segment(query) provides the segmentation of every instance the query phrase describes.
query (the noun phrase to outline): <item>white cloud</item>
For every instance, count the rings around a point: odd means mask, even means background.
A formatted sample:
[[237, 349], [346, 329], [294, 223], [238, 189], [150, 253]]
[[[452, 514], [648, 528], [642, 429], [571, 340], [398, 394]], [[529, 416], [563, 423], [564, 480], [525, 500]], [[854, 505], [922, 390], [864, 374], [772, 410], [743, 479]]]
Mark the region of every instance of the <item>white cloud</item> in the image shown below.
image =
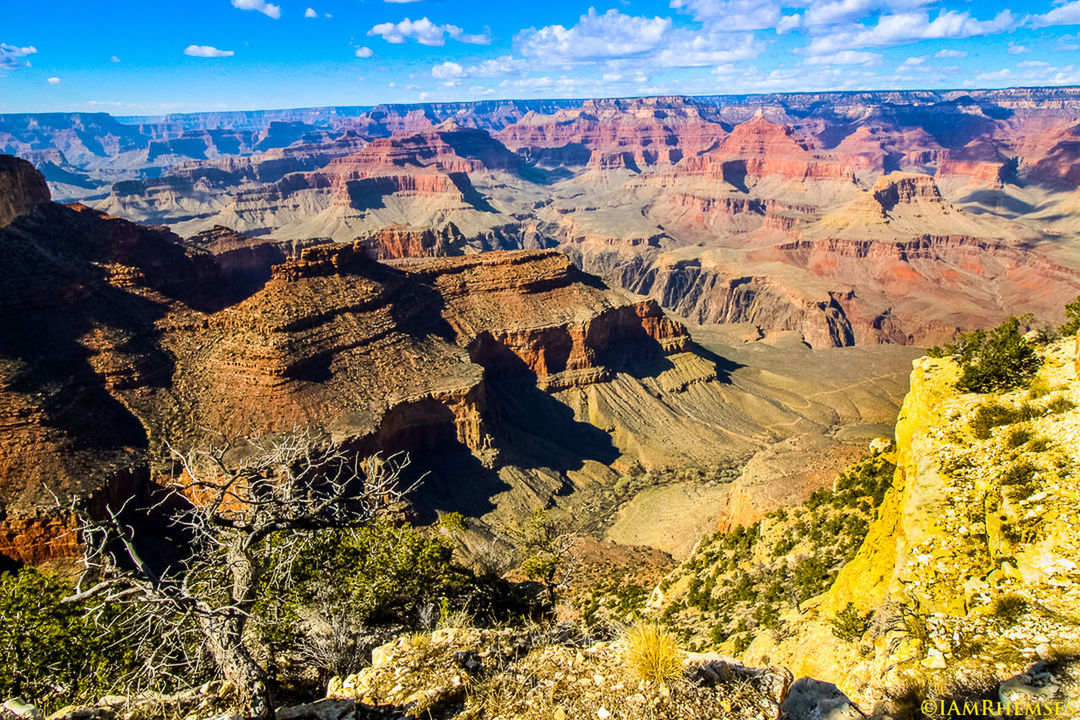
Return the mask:
[[1017, 64], [1017, 67], [1023, 69], [1046, 68], [1050, 67], [1050, 63], [1043, 61], [1024, 61]]
[[926, 56], [915, 56], [907, 58], [894, 69], [899, 73], [910, 72], [923, 72], [933, 69], [926, 62]]
[[581, 16], [577, 24], [569, 28], [559, 25], [550, 25], [539, 29], [531, 28], [521, 31], [515, 39], [515, 43], [523, 56], [555, 64], [606, 58], [632, 57], [659, 50], [672, 23], [671, 18], [630, 16], [613, 9], [599, 15], [593, 7], [586, 14]]
[[671, 0], [670, 7], [687, 12], [697, 21], [715, 23], [718, 28], [737, 32], [775, 28], [779, 26], [782, 20], [781, 11], [781, 3], [775, 0]]
[[875, 64], [881, 60], [882, 56], [877, 53], [846, 50], [831, 54], [814, 56], [807, 58], [803, 63], [809, 65], [866, 65]]
[[407, 18], [397, 23], [388, 22], [375, 25], [366, 33], [370, 36], [380, 36], [388, 42], [395, 44], [405, 43], [410, 39], [414, 39], [421, 44], [431, 46], [441, 46], [445, 44], [446, 36], [461, 42], [471, 44], [491, 44], [490, 31], [486, 30], [480, 34], [468, 34], [461, 28], [452, 24], [438, 25], [424, 17], [417, 21]]
[[269, 3], [264, 0], [232, 0], [233, 7], [243, 10], [255, 10], [275, 19], [279, 19], [281, 15], [280, 6]]
[[968, 53], [967, 51], [954, 50], [948, 49], [944, 49], [935, 53], [934, 57], [939, 59], [954, 58], [962, 58], [967, 57]]
[[213, 58], [232, 57], [235, 53], [231, 50], [222, 50], [212, 46], [202, 46], [193, 44], [184, 49], [184, 54], [192, 57]]
[[356, 48], [355, 53], [356, 58], [371, 58], [374, 54], [371, 48], [365, 46]]
[[470, 66], [466, 72], [471, 77], [502, 77], [520, 74], [530, 69], [530, 64], [526, 61], [507, 55], [484, 61], [476, 65]]
[[698, 32], [678, 31], [672, 33], [665, 48], [661, 51], [658, 57], [659, 64], [665, 67], [701, 67], [757, 58], [765, 49], [764, 43], [757, 41], [751, 33], [746, 33], [737, 41], [730, 35], [721, 32], [705, 31]]
[[826, 54], [847, 49], [870, 47], [887, 47], [927, 39], [946, 39], [965, 38], [999, 33], [1015, 28], [1018, 22], [1009, 10], [1003, 10], [991, 20], [977, 20], [968, 13], [949, 10], [940, 13], [932, 22], [928, 14], [918, 12], [884, 15], [879, 18], [876, 25], [866, 26], [856, 24], [853, 28], [815, 37], [808, 48], [810, 55]]
[[1080, 24], [1080, 0], [1074, 0], [1071, 2], [1066, 2], [1044, 14], [1029, 16], [1026, 21], [1037, 27], [1042, 27], [1056, 25], [1067, 25]]
[[4, 43], [0, 43], [0, 69], [12, 69], [30, 65], [29, 61], [23, 59], [28, 56], [37, 53], [37, 49], [33, 46], [20, 47], [11, 45]]
[[802, 24], [803, 16], [799, 14], [794, 14], [790, 15], [786, 15], [781, 17], [776, 27], [776, 32], [779, 34], [784, 34], [788, 32], [796, 30]]
[[1071, 51], [1080, 50], [1080, 34], [1075, 35], [1063, 35], [1058, 38], [1056, 49], [1059, 51]]
[[118, 63], [122, 61], [121, 60], [118, 56], [114, 55], [110, 57], [110, 61], [114, 63]]
[[47, 80], [48, 84], [53, 85], [58, 85], [62, 83], [62, 79], [58, 77], [49, 77]]
[[318, 13], [314, 9], [309, 7], [305, 10], [304, 17], [309, 18], [314, 18], [318, 16]]
[[976, 82], [988, 82], [1009, 81], [1014, 77], [1014, 73], [1007, 68], [998, 71], [983, 73], [976, 77]]
[[431, 70], [432, 77], [440, 79], [455, 78], [461, 78], [464, 74], [464, 68], [459, 64], [452, 61], [446, 61], [438, 65], [433, 66]]
[[565, 75], [556, 77], [546, 76], [504, 80], [499, 83], [499, 87], [505, 92], [520, 93], [582, 93], [592, 91], [600, 91], [603, 87], [600, 81], [596, 80]]
[[[855, 23], [876, 12], [904, 12], [921, 9], [934, 4], [934, 0], [670, 0], [670, 7], [691, 14], [695, 20], [725, 31], [740, 32], [754, 30], [773, 29], [782, 34], [801, 26], [818, 28]], [[806, 9], [803, 13], [783, 15], [783, 9]]]
[[1014, 42], [1010, 42], [1007, 50], [1009, 54], [1021, 54], [1029, 52], [1029, 48], [1023, 45]]
[[877, 4], [872, 0], [833, 0], [831, 1], [813, 3], [805, 13], [805, 22], [810, 25], [828, 25], [855, 22], [866, 16]]

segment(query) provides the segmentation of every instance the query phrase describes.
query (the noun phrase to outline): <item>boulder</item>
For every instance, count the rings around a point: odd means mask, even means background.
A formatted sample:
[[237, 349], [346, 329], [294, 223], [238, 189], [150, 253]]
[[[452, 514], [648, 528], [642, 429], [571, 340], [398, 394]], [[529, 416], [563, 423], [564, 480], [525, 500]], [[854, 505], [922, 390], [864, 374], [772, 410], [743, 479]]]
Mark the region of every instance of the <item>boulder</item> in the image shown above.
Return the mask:
[[834, 684], [805, 677], [793, 682], [781, 708], [781, 720], [857, 720], [867, 716]]
[[998, 695], [1001, 702], [1007, 704], [1025, 706], [1037, 706], [1047, 703], [1054, 703], [1061, 699], [1061, 691], [1062, 679], [1055, 674], [1049, 664], [1040, 662], [1031, 666], [1023, 673], [1014, 676], [1004, 681], [998, 688]]
[[43, 720], [42, 716], [38, 709], [33, 705], [28, 703], [21, 698], [15, 697], [5, 701], [0, 712], [0, 718], [19, 718], [23, 720]]

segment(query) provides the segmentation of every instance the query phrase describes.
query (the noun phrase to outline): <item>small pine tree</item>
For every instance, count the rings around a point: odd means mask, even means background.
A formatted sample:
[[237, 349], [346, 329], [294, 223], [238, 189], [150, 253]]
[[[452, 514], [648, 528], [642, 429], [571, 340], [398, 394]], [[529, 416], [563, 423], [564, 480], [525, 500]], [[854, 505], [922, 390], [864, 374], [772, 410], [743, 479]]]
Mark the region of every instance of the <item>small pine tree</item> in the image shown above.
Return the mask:
[[932, 357], [954, 356], [962, 368], [957, 386], [961, 391], [983, 393], [1007, 390], [1028, 384], [1038, 370], [1042, 361], [1030, 343], [1025, 339], [1022, 328], [1029, 318], [1010, 317], [994, 330], [963, 333], [956, 343], [930, 349], [928, 354]]
[[1059, 333], [1063, 335], [1071, 335], [1080, 331], [1080, 296], [1077, 299], [1065, 306], [1066, 323], [1059, 328]]
[[864, 615], [858, 612], [854, 604], [850, 602], [840, 610], [830, 622], [833, 635], [838, 638], [850, 642], [857, 642], [865, 633], [869, 627], [871, 614]]

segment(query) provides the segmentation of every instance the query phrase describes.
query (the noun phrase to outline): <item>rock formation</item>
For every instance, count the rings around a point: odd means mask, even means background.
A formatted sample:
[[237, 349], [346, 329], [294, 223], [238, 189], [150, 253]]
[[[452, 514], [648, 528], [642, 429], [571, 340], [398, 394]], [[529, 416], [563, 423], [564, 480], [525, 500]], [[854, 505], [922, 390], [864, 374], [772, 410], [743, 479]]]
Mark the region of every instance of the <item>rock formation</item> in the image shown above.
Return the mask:
[[[375, 257], [424, 256], [508, 249], [560, 247], [585, 270], [650, 295], [693, 320], [750, 319], [765, 332], [803, 328], [811, 344], [900, 342], [926, 345], [946, 338], [957, 329], [993, 325], [1009, 312], [1055, 313], [1062, 297], [1075, 294], [1080, 265], [1067, 245], [1077, 231], [1072, 178], [1080, 103], [1072, 90], [1034, 89], [1022, 91], [798, 94], [769, 96], [464, 103], [172, 117], [125, 126], [123, 148], [146, 136], [161, 178], [118, 181], [97, 207], [136, 221], [165, 223], [184, 236], [221, 226], [278, 242], [312, 238], [345, 242], [385, 235], [371, 245]], [[137, 165], [133, 149], [114, 154], [109, 144], [100, 163], [66, 142], [55, 117], [44, 123], [11, 117], [12, 138], [41, 133], [33, 147], [12, 139], [11, 148], [33, 155], [63, 198]], [[875, 263], [873, 273], [834, 254], [840, 241], [884, 243], [876, 252], [904, 256], [889, 246], [955, 246], [917, 258]], [[1033, 293], [1026, 272], [1013, 273], [1014, 263], [1039, 267], [1052, 279]], [[89, 133], [121, 133], [101, 117], [79, 116]], [[936, 290], [932, 302], [904, 289], [902, 276]], [[449, 235], [446, 242], [386, 230], [398, 226]], [[738, 309], [751, 288], [753, 310]], [[990, 257], [1006, 247], [1004, 268]]]
[[[0, 244], [11, 257], [2, 272], [0, 307], [5, 329], [0, 367], [1, 444], [4, 450], [0, 476], [5, 556], [33, 563], [71, 551], [52, 497], [87, 496], [97, 507], [146, 490], [170, 472], [165, 444], [187, 448], [205, 441], [205, 427], [229, 434], [284, 432], [299, 424], [325, 427], [335, 441], [358, 451], [411, 450], [419, 472], [433, 472], [416, 499], [418, 511], [457, 509], [494, 524], [509, 521], [530, 504], [562, 493], [572, 508], [583, 499], [577, 491], [653, 468], [685, 465], [709, 468], [741, 460], [787, 436], [765, 425], [826, 428], [893, 413], [896, 389], [851, 411], [793, 401], [785, 385], [730, 378], [721, 358], [702, 348], [655, 301], [627, 296], [584, 273], [557, 251], [502, 252], [378, 262], [374, 254], [395, 252], [398, 242], [457, 242], [451, 233], [426, 234], [399, 227], [346, 245], [277, 244], [218, 228], [183, 241], [164, 228], [142, 227], [81, 207], [45, 203], [0, 229]], [[882, 373], [881, 362], [858, 359], [859, 366], [814, 358], [779, 374], [791, 377], [819, 364], [837, 377]]]
[[51, 198], [45, 181], [29, 162], [10, 156], [0, 155], [0, 227], [6, 226], [17, 218], [30, 212], [38, 205], [49, 202]]

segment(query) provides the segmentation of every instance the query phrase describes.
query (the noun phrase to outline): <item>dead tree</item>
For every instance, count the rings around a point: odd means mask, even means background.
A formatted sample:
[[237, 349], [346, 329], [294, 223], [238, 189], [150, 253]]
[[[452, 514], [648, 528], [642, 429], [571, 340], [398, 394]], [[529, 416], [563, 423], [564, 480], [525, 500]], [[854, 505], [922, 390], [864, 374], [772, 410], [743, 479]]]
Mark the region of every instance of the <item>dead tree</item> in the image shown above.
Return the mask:
[[257, 646], [248, 624], [261, 593], [290, 586], [287, 574], [320, 530], [360, 528], [400, 501], [417, 484], [403, 485], [401, 476], [409, 457], [401, 453], [387, 458], [351, 456], [334, 447], [321, 433], [299, 429], [283, 436], [220, 444], [180, 453], [170, 447], [183, 472], [153, 508], [185, 538], [183, 558], [160, 569], [142, 557], [140, 537], [122, 508], [109, 508], [95, 517], [73, 504], [81, 529], [84, 571], [69, 601], [123, 601], [147, 618], [141, 640], [153, 642], [168, 634], [208, 655], [218, 674], [235, 689], [245, 712], [252, 718], [269, 719], [275, 715], [268, 671], [258, 660]]

